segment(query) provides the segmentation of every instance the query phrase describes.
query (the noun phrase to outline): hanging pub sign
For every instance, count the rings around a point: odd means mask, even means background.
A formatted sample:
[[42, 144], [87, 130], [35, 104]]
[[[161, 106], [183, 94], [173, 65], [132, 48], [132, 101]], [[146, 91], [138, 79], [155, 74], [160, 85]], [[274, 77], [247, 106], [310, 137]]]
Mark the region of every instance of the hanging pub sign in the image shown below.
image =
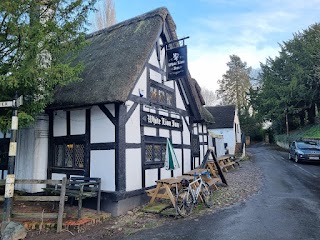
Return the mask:
[[182, 121], [181, 119], [173, 118], [166, 116], [161, 115], [147, 112], [142, 112], [141, 115], [141, 125], [149, 126], [152, 127], [156, 127], [174, 130], [181, 130], [183, 129], [182, 125]]
[[167, 49], [166, 53], [167, 55], [167, 79], [170, 80], [174, 80], [180, 78], [186, 77], [187, 75], [188, 68], [187, 67], [187, 47], [185, 44], [184, 46], [171, 49]]

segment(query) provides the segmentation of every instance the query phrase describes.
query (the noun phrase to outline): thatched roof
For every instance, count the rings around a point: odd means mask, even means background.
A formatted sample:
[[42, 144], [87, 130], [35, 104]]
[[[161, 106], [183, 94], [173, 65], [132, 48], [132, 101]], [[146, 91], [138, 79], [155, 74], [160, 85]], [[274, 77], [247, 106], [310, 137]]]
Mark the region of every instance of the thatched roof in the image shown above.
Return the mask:
[[175, 25], [167, 9], [165, 8], [158, 8], [158, 9], [117, 24], [113, 26], [88, 35], [89, 44], [85, 47], [77, 57], [75, 61], [84, 63], [84, 70], [81, 76], [82, 81], [69, 84], [69, 85], [57, 88], [54, 97], [54, 102], [51, 106], [52, 108], [71, 107], [113, 102], [124, 102], [126, 101], [142, 71], [147, 60], [148, 60], [154, 45], [161, 33], [165, 21], [174, 39], [176, 37], [175, 30]]
[[212, 115], [214, 119], [214, 123], [208, 125], [209, 130], [210, 129], [229, 128], [233, 128], [234, 124], [235, 112], [235, 105], [227, 105], [225, 106], [220, 106], [206, 107], [206, 108]]

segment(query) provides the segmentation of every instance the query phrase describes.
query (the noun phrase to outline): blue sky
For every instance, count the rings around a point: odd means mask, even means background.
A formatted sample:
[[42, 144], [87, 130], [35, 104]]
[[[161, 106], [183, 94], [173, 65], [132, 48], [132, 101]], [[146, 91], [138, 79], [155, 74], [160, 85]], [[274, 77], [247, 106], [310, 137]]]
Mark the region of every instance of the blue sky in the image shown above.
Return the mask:
[[237, 55], [250, 66], [258, 69], [260, 62], [264, 62], [267, 57], [275, 57], [280, 49], [278, 43], [286, 41], [292, 38], [293, 33], [306, 29], [311, 25], [320, 21], [320, 0], [269, 0], [265, 1], [253, 0], [114, 0], [117, 18], [117, 23], [163, 6], [167, 7], [176, 24], [178, 37], [181, 38], [187, 36], [191, 37], [184, 42], [188, 45], [188, 62], [190, 73], [198, 82], [200, 86], [212, 90], [218, 89], [217, 80], [222, 78], [227, 69], [226, 63], [229, 61], [229, 56], [233, 54]]

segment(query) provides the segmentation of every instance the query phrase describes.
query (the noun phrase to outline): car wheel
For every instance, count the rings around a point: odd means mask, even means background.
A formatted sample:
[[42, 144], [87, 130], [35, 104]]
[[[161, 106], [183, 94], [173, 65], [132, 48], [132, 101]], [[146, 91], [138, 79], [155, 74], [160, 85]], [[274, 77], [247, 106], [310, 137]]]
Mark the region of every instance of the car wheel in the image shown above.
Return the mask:
[[298, 163], [299, 162], [298, 155], [295, 155], [295, 162]]

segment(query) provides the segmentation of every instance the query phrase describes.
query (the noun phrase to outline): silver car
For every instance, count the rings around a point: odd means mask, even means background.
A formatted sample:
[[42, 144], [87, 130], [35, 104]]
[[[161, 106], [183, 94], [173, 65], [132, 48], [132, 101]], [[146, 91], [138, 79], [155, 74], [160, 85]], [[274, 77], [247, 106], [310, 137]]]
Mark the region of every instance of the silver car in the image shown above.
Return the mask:
[[296, 163], [300, 162], [305, 161], [311, 162], [318, 161], [320, 162], [320, 144], [319, 146], [316, 142], [310, 141], [295, 141], [291, 143], [289, 151], [289, 159], [293, 159]]

